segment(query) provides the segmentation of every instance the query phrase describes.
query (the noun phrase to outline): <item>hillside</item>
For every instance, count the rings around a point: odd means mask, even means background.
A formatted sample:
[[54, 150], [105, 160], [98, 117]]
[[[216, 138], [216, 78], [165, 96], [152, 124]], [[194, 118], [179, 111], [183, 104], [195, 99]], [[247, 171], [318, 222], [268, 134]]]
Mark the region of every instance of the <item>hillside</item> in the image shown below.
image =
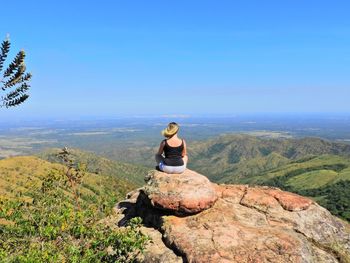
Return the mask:
[[198, 141], [189, 143], [189, 158], [190, 156], [189, 168], [205, 173], [213, 181], [219, 181], [240, 182], [243, 178], [261, 174], [266, 171], [280, 167], [299, 159], [328, 154], [346, 156], [350, 156], [350, 145], [346, 144], [332, 142], [317, 138], [288, 139], [284, 138], [263, 138], [240, 134], [231, 134], [204, 141]]
[[[128, 181], [132, 184], [139, 186], [143, 184], [144, 180], [143, 178], [145, 173], [149, 170], [144, 166], [117, 161], [111, 160], [97, 155], [93, 153], [88, 151], [84, 151], [77, 149], [69, 149], [71, 155], [77, 162], [85, 164], [88, 171], [93, 173], [112, 176]], [[50, 149], [45, 151], [38, 154], [39, 157], [50, 162], [59, 163], [61, 162], [57, 155], [61, 150], [59, 149]]]
[[[45, 179], [53, 173], [60, 173], [68, 168], [58, 163], [52, 163], [33, 156], [23, 156], [19, 157], [14, 157], [0, 160], [0, 196], [3, 198], [25, 198], [30, 196], [30, 193], [40, 188], [43, 181]], [[84, 176], [81, 187], [81, 198], [88, 201], [90, 197], [93, 201], [97, 197], [107, 196], [111, 195], [119, 198], [124, 197], [125, 193], [136, 187], [136, 185], [125, 180], [121, 180], [113, 176], [99, 175], [87, 172]]]
[[52, 163], [33, 156], [23, 156], [0, 160], [0, 262], [118, 262], [132, 262], [135, 255], [139, 253], [148, 238], [137, 230], [138, 220], [130, 222], [128, 229], [121, 230], [102, 224], [102, 220], [111, 214], [113, 206], [124, 197], [127, 192], [136, 187], [136, 185], [115, 176], [104, 175], [85, 172], [82, 165], [72, 168], [56, 163]]
[[[241, 180], [243, 182], [260, 184], [266, 182], [270, 182], [275, 181], [276, 183], [280, 182], [287, 187], [293, 187], [294, 189], [301, 190], [317, 188], [329, 184], [335, 183], [342, 180], [350, 180], [350, 158], [341, 156], [331, 155], [322, 155], [294, 161], [253, 177], [248, 177]], [[229, 177], [227, 180], [223, 180], [223, 182], [229, 182]]]

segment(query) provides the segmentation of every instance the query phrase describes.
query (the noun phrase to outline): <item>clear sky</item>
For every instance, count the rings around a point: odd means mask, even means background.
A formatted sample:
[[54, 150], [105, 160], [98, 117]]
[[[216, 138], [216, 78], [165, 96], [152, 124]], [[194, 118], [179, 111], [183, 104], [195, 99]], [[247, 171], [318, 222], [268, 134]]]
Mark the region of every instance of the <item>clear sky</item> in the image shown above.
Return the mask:
[[350, 1], [292, 0], [196, 1], [192, 0], [180, 1], [120, 1], [116, 0], [82, 1], [25, 1], [2, 1], [1, 8], [0, 38], [4, 39], [9, 32], [12, 44], [12, 54], [22, 48], [27, 52], [27, 67], [33, 74], [31, 97], [29, 101], [17, 109], [0, 109], [0, 119], [32, 116], [61, 117], [132, 115], [192, 114], [220, 114], [306, 112], [350, 112]]

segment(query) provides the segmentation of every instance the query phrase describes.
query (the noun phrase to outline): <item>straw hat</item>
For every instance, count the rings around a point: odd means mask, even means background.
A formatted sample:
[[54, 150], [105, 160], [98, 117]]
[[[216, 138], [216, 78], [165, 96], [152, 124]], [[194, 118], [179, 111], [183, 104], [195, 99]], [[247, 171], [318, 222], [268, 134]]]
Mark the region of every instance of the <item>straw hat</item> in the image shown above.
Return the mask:
[[177, 133], [179, 129], [179, 125], [177, 123], [173, 122], [172, 122], [168, 124], [167, 128], [161, 131], [161, 134], [166, 137], [168, 138], [171, 137]]

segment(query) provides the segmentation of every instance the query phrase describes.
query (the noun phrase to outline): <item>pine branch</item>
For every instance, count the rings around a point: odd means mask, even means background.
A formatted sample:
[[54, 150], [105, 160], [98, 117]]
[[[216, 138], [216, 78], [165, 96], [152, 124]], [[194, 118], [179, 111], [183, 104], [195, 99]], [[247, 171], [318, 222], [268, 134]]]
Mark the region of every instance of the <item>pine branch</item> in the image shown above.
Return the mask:
[[4, 63], [8, 55], [10, 48], [10, 43], [9, 39], [7, 39], [3, 41], [1, 46], [0, 63], [0, 72], [2, 71]]
[[22, 85], [18, 87], [13, 91], [10, 92], [4, 97], [2, 99], [3, 102], [7, 102], [12, 100], [19, 96], [24, 94], [25, 92], [29, 90], [30, 85], [26, 84], [28, 83], [23, 83]]
[[29, 81], [31, 79], [32, 75], [31, 73], [27, 73], [23, 76], [22, 81]]
[[16, 56], [5, 71], [4, 73], [4, 77], [8, 77], [14, 73], [24, 62], [25, 57], [25, 53], [22, 49], [22, 51], [18, 52]]
[[[19, 105], [28, 99], [29, 95], [27, 93], [30, 87], [28, 83], [31, 79], [32, 76], [31, 73], [26, 73], [25, 58], [25, 53], [22, 49], [22, 51], [18, 52], [13, 61], [9, 64], [4, 72], [0, 76], [0, 90], [4, 91], [8, 89], [13, 89], [9, 92], [0, 98], [0, 107], [5, 107], [7, 108]], [[8, 38], [2, 42], [0, 53], [0, 72], [1, 74], [4, 67], [5, 61], [8, 55], [10, 48], [10, 42]]]
[[20, 97], [15, 97], [14, 99], [7, 101], [3, 101], [3, 105], [2, 106], [7, 108], [16, 106], [21, 104], [28, 99], [29, 95], [28, 94], [24, 94], [22, 95], [18, 96]]
[[4, 90], [11, 87], [16, 86], [14, 85], [19, 84], [23, 82], [24, 82], [24, 77], [22, 77], [26, 69], [26, 67], [23, 62], [17, 69], [17, 71], [13, 74], [11, 78], [4, 83], [2, 90]]

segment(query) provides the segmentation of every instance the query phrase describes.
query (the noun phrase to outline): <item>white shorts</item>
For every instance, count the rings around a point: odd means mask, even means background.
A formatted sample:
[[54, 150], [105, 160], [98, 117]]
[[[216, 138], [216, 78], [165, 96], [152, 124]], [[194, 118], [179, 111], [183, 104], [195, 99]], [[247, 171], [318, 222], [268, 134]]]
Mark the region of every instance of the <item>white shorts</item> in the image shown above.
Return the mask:
[[162, 162], [160, 162], [159, 165], [159, 169], [166, 173], [173, 174], [180, 174], [184, 172], [186, 168], [186, 165], [178, 166], [168, 166], [166, 165]]
[[180, 174], [184, 172], [186, 168], [186, 164], [185, 164], [181, 166], [169, 166], [164, 164], [164, 157], [160, 155], [157, 154], [155, 157], [155, 158], [160, 170], [166, 173], [173, 174]]

